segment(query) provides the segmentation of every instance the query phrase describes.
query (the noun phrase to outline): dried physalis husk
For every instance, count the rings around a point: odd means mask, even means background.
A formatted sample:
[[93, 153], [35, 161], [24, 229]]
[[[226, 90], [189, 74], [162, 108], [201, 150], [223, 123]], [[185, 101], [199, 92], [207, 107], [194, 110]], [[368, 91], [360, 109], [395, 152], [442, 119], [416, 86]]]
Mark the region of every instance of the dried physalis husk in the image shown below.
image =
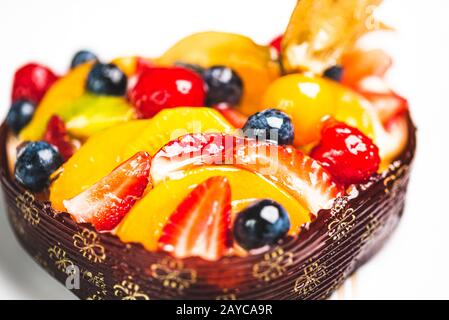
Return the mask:
[[283, 39], [282, 48], [282, 61], [284, 69], [287, 73], [302, 71], [309, 71], [319, 75], [329, 67], [338, 63], [343, 52], [354, 44], [360, 37], [368, 32], [386, 27], [373, 18], [373, 12], [383, 0], [298, 0]]

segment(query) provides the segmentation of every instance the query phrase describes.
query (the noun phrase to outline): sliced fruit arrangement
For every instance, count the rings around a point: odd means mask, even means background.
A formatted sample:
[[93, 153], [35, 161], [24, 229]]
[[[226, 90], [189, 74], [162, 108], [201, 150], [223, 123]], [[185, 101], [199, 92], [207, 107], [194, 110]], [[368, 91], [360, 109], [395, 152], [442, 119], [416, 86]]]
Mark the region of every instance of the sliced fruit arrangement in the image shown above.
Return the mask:
[[79, 223], [91, 222], [98, 231], [108, 231], [114, 229], [133, 205], [142, 195], [147, 186], [150, 182], [149, 173], [151, 158], [146, 152], [140, 152], [135, 155], [123, 163], [88, 189], [71, 199], [64, 201], [64, 206], [74, 219]]
[[331, 175], [317, 162], [296, 149], [289, 147], [284, 147], [265, 142], [222, 134], [189, 134], [171, 142], [156, 153], [152, 161], [151, 176], [156, 184], [168, 179], [171, 179], [180, 172], [189, 168], [202, 165], [231, 165], [254, 172], [283, 187], [305, 207], [316, 215], [320, 209], [331, 207], [334, 199], [343, 192], [342, 188], [332, 181]]
[[[243, 114], [250, 115], [256, 112], [261, 102], [261, 92], [264, 92], [270, 83], [279, 76], [280, 70], [278, 62], [272, 59], [269, 47], [257, 45], [250, 39], [244, 36], [230, 33], [212, 32], [204, 32], [191, 35], [181, 40], [163, 54], [156, 62], [159, 64], [170, 66], [180, 62], [207, 68], [215, 66], [225, 66], [233, 70], [241, 79], [243, 83], [243, 94], [242, 99], [238, 108]], [[238, 83], [233, 80], [230, 83]]]
[[51, 185], [50, 199], [54, 208], [64, 210], [63, 201], [71, 198], [89, 187], [108, 173], [121, 162], [140, 151], [145, 151], [152, 155], [169, 141], [185, 134], [195, 132], [221, 132], [232, 133], [234, 129], [218, 112], [210, 108], [173, 108], [163, 110], [150, 120], [135, 120], [107, 129], [88, 139], [69, 161], [58, 172], [59, 178]]
[[228, 180], [224, 177], [219, 176], [210, 178], [196, 187], [183, 201], [172, 214], [163, 229], [162, 234], [158, 241], [158, 245], [159, 249], [170, 252], [176, 257], [181, 258], [196, 256], [213, 261], [218, 259], [226, 253], [231, 243], [230, 233], [231, 211], [231, 188]]
[[282, 205], [289, 214], [291, 223], [290, 234], [295, 236], [303, 224], [311, 221], [309, 211], [303, 206], [283, 188], [256, 173], [226, 165], [218, 166], [203, 166], [182, 171], [172, 179], [154, 185], [153, 189], [144, 196], [132, 209], [127, 215], [117, 229], [117, 234], [124, 242], [136, 242], [141, 243], [149, 250], [156, 250], [158, 247], [157, 243], [162, 231], [170, 216], [186, 196], [198, 185], [210, 178], [218, 176], [227, 178], [231, 187], [232, 212], [233, 216], [259, 199], [271, 199]]

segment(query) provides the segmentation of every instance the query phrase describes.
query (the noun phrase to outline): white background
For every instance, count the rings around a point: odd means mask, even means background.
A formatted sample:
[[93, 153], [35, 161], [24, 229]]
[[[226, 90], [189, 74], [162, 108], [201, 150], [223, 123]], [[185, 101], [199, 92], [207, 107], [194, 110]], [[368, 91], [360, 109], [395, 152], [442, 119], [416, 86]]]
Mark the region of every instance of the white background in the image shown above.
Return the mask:
[[[379, 15], [387, 22], [397, 28], [396, 34], [387, 36], [381, 41], [372, 38], [374, 45], [384, 47], [395, 57], [395, 67], [389, 75], [390, 80], [399, 91], [410, 99], [413, 116], [419, 128], [419, 146], [404, 218], [399, 228], [385, 249], [351, 279], [335, 298], [364, 299], [386, 299], [449, 298], [449, 238], [448, 234], [449, 210], [442, 202], [448, 202], [448, 160], [449, 98], [449, 0], [386, 0]], [[105, 59], [123, 55], [137, 54], [155, 57], [180, 38], [192, 32], [206, 30], [216, 30], [236, 32], [251, 36], [258, 42], [265, 43], [284, 29], [296, 0], [236, 0], [216, 1], [206, 0], [100, 1], [88, 0], [66, 1], [50, 1], [0, 0], [0, 120], [8, 111], [11, 81], [14, 70], [22, 64], [31, 60], [46, 63], [61, 73], [66, 70], [73, 53], [80, 48], [90, 48]], [[20, 248], [7, 225], [3, 205], [0, 203], [0, 299], [74, 299], [73, 295], [39, 268]]]

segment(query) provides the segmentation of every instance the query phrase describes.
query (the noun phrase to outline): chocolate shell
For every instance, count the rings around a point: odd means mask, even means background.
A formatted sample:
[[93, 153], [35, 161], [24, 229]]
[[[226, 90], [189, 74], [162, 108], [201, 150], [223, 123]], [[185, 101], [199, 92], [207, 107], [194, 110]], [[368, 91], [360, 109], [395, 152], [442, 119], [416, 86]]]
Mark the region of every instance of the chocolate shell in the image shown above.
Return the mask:
[[415, 151], [416, 134], [414, 124], [409, 119], [409, 141], [403, 153], [388, 169], [364, 185], [360, 185], [348, 196], [336, 199], [331, 210], [322, 210], [315, 221], [304, 227], [297, 237], [286, 238], [268, 251], [244, 258], [236, 257], [226, 257], [217, 262], [208, 262], [198, 258], [176, 259], [165, 253], [146, 251], [140, 244], [125, 244], [109, 233], [97, 233], [89, 224], [77, 224], [65, 213], [55, 212], [48, 201], [43, 201], [17, 184], [8, 171], [7, 156], [5, 149], [8, 130], [4, 123], [0, 129], [1, 161], [1, 181], [9, 220], [19, 241], [28, 253], [50, 274], [64, 284], [69, 275], [79, 276], [81, 286], [70, 290], [81, 299], [255, 299], [324, 299], [330, 296], [345, 280], [354, 271], [373, 256], [382, 246], [396, 227], [402, 215], [411, 166]]

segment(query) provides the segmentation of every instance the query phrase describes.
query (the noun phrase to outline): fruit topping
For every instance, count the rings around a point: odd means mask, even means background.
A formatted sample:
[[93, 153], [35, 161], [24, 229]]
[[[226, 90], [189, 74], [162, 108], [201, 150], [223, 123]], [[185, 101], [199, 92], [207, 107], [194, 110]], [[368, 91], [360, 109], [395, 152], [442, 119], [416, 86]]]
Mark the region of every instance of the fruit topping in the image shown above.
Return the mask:
[[107, 64], [97, 62], [94, 65], [88, 75], [86, 83], [86, 90], [90, 92], [98, 95], [121, 96], [125, 95], [127, 88], [127, 78], [125, 74], [115, 65], [111, 63]]
[[379, 168], [380, 160], [378, 147], [370, 139], [357, 129], [342, 123], [329, 123], [324, 126], [322, 133], [322, 137], [319, 145], [312, 150], [311, 157], [321, 162], [324, 167], [328, 168], [336, 181], [346, 185], [362, 183], [367, 181]]
[[385, 52], [383, 50], [377, 49], [365, 51], [365, 50], [356, 49], [348, 52], [343, 55], [342, 64], [345, 70], [343, 79], [343, 83], [356, 89], [359, 82], [364, 79], [372, 76], [383, 77], [391, 66], [393, 62], [391, 57]]
[[243, 128], [245, 136], [256, 138], [263, 140], [268, 140], [271, 142], [281, 145], [291, 145], [294, 140], [294, 129], [290, 117], [285, 113], [279, 110], [273, 109], [269, 109], [259, 112], [251, 116], [246, 123]]
[[215, 109], [223, 115], [223, 117], [231, 123], [235, 128], [239, 128], [240, 130], [244, 126], [248, 119], [248, 117], [237, 110], [233, 107], [227, 104], [223, 103], [214, 106], [214, 110]]
[[195, 64], [186, 63], [182, 62], [175, 62], [175, 64], [174, 65], [178, 67], [182, 67], [195, 72], [202, 77], [205, 70], [205, 69], [199, 65]]
[[66, 123], [68, 132], [75, 137], [83, 139], [87, 138], [102, 130], [130, 120], [136, 118], [134, 109], [123, 97], [109, 96], [103, 96], [90, 94], [86, 94], [61, 107], [58, 111], [58, 113]]
[[65, 163], [68, 159], [72, 156], [75, 151], [75, 149], [67, 130], [66, 126], [63, 120], [59, 116], [55, 115], [50, 118], [46, 131], [43, 137], [43, 140], [51, 144], [57, 148]]
[[146, 152], [139, 152], [116, 168], [111, 173], [100, 180], [91, 187], [69, 200], [64, 201], [64, 205], [68, 213], [70, 213], [74, 220], [79, 223], [84, 223], [88, 222], [95, 226], [97, 231], [108, 231], [114, 229], [129, 211], [137, 200], [140, 198], [150, 182], [149, 174], [151, 158]]
[[193, 169], [183, 171], [173, 179], [157, 184], [133, 207], [120, 224], [117, 230], [117, 234], [122, 241], [142, 243], [147, 250], [157, 250], [157, 242], [168, 219], [182, 201], [195, 187], [211, 177], [222, 176], [227, 178], [231, 186], [232, 210], [234, 214], [241, 211], [258, 199], [272, 199], [284, 207], [290, 215], [291, 227], [289, 234], [296, 235], [299, 231], [301, 226], [310, 221], [309, 212], [281, 186], [277, 185], [263, 177], [250, 171], [227, 166], [201, 166]]
[[93, 61], [95, 62], [99, 61], [98, 57], [93, 53], [87, 50], [81, 50], [77, 52], [72, 59], [70, 66], [71, 69], [75, 68], [76, 66], [80, 65], [89, 61]]
[[71, 70], [52, 85], [39, 104], [31, 121], [20, 133], [20, 138], [23, 140], [39, 140], [44, 133], [48, 121], [53, 114], [60, 114], [59, 110], [65, 108], [67, 104], [69, 104], [84, 94], [85, 94], [85, 84], [89, 71], [91, 70], [92, 64], [90, 62], [77, 66]]
[[236, 242], [243, 248], [247, 250], [257, 249], [269, 245], [273, 245], [287, 234], [290, 228], [290, 221], [289, 216], [284, 208], [279, 204], [271, 200], [264, 199], [256, 202], [252, 204], [239, 213], [238, 213], [233, 226], [233, 234]]
[[63, 163], [63, 159], [57, 149], [49, 143], [41, 141], [27, 143], [24, 147], [19, 149], [15, 166], [14, 173], [16, 179], [21, 185], [30, 190], [36, 192], [42, 191], [44, 189], [49, 185], [49, 176]]
[[343, 66], [335, 65], [325, 70], [323, 74], [324, 77], [329, 79], [334, 80], [340, 83], [343, 77], [344, 69], [341, 67]]
[[178, 62], [180, 62], [198, 65], [204, 68], [220, 65], [229, 67], [239, 75], [244, 85], [244, 90], [242, 99], [240, 104], [237, 109], [248, 116], [256, 112], [261, 102], [261, 92], [264, 92], [270, 83], [279, 76], [280, 72], [279, 62], [272, 59], [270, 47], [257, 45], [254, 41], [247, 37], [237, 34], [217, 32], [203, 32], [191, 35], [181, 40], [164, 53], [164, 55], [156, 63], [166, 66], [171, 66]]
[[183, 201], [170, 217], [162, 232], [159, 242], [159, 249], [169, 252], [177, 258], [183, 258], [197, 256], [206, 260], [215, 261], [222, 257], [231, 245], [230, 236], [231, 206], [231, 189], [228, 180], [224, 177], [219, 176], [210, 178], [196, 187]]
[[129, 99], [136, 109], [141, 118], [151, 118], [164, 108], [172, 108], [182, 106], [203, 106], [205, 97], [205, 86], [201, 77], [196, 73], [188, 69], [179, 67], [169, 68], [159, 68], [150, 68], [141, 74], [138, 78], [136, 83], [129, 93]]
[[58, 78], [48, 67], [34, 63], [30, 63], [23, 66], [17, 70], [14, 76], [12, 95], [12, 101], [16, 101], [20, 99], [25, 99], [31, 101], [36, 104], [40, 102], [46, 92]]
[[35, 110], [35, 104], [31, 101], [24, 99], [19, 99], [12, 103], [11, 107], [6, 117], [6, 121], [10, 129], [16, 134], [18, 134], [31, 120], [34, 114]]
[[183, 108], [165, 109], [153, 118], [148, 120], [133, 120], [104, 130], [90, 137], [74, 155], [71, 159], [64, 164], [63, 169], [58, 178], [50, 187], [50, 200], [55, 210], [65, 210], [61, 202], [73, 197], [93, 184], [106, 175], [118, 165], [139, 151], [146, 151], [153, 156], [160, 148], [170, 141], [188, 133], [197, 132], [220, 132], [231, 133], [235, 129], [217, 111], [210, 108], [200, 107], [196, 108]]
[[214, 66], [204, 70], [203, 77], [207, 85], [206, 105], [210, 106], [221, 103], [225, 103], [236, 106], [240, 103], [243, 93], [243, 83], [240, 77], [235, 71], [228, 67], [224, 66]]
[[316, 215], [320, 209], [331, 207], [333, 201], [343, 190], [341, 186], [333, 182], [332, 177], [319, 163], [298, 150], [291, 147], [278, 146], [270, 143], [246, 138], [242, 138], [224, 134], [188, 134], [167, 144], [155, 155], [152, 162], [151, 175], [155, 184], [175, 176], [186, 169], [200, 165], [231, 165], [254, 172], [283, 187], [305, 207]]
[[283, 35], [280, 35], [275, 38], [269, 43], [269, 47], [274, 51], [276, 57], [279, 57], [281, 53], [281, 46], [283, 38]]

